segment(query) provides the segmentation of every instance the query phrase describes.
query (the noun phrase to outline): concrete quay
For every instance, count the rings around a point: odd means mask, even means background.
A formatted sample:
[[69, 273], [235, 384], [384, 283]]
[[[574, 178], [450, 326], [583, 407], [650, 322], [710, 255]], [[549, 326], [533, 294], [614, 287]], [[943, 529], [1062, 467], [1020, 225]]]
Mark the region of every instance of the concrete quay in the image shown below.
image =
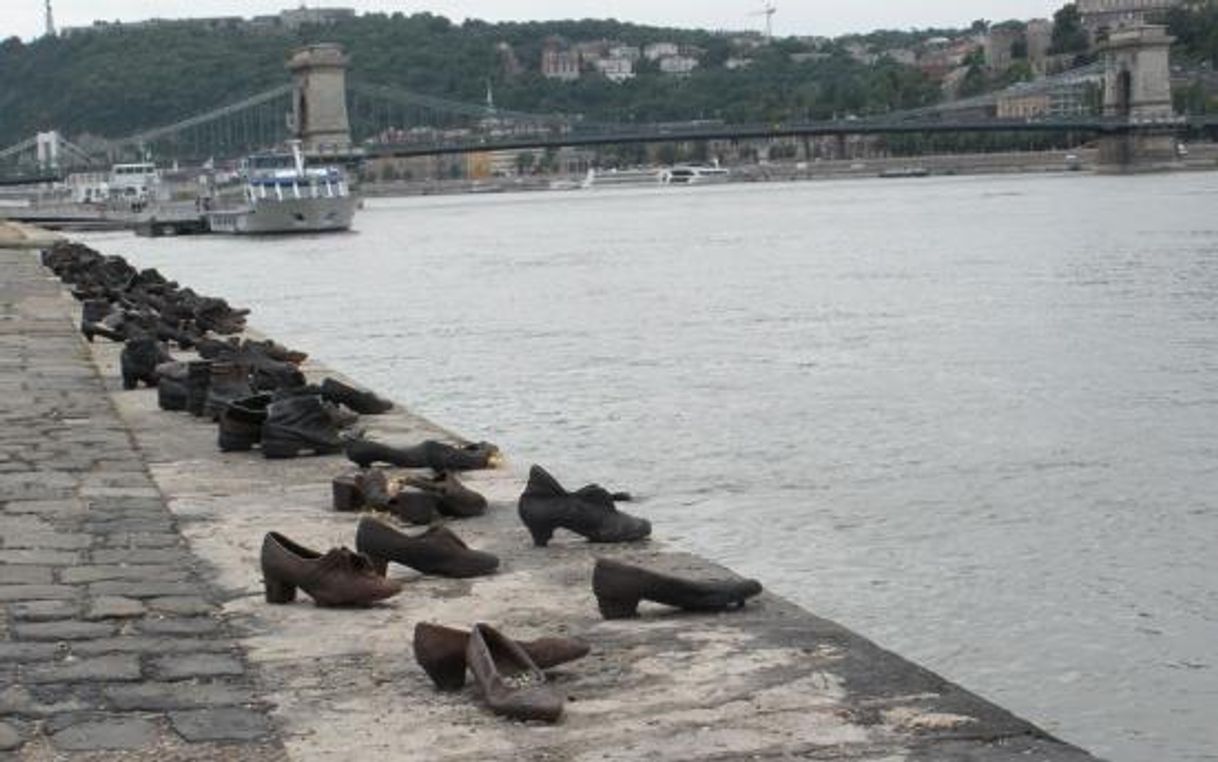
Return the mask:
[[[77, 306], [29, 253], [0, 251], [0, 389], [4, 394], [0, 450], [0, 744], [12, 759], [157, 759], [630, 760], [640, 759], [997, 760], [1093, 760], [1008, 712], [844, 629], [767, 593], [739, 612], [695, 616], [649, 606], [638, 620], [602, 621], [590, 588], [592, 564], [598, 554], [688, 576], [731, 574], [706, 560], [674, 551], [658, 540], [631, 546], [594, 546], [560, 533], [548, 549], [535, 548], [514, 510], [526, 463], [470, 474], [466, 481], [492, 502], [486, 516], [451, 524], [472, 546], [501, 556], [498, 575], [472, 580], [425, 578], [391, 565], [390, 573], [407, 581], [402, 595], [368, 610], [319, 609], [304, 596], [295, 604], [273, 607], [264, 601], [257, 556], [264, 532], [274, 529], [316, 549], [352, 544], [356, 518], [330, 509], [330, 478], [350, 467], [341, 456], [269, 462], [257, 454], [219, 453], [215, 425], [157, 409], [155, 392], [120, 389], [117, 344], [85, 345], [75, 331]], [[419, 620], [462, 626], [485, 620], [522, 639], [563, 633], [588, 640], [592, 654], [551, 674], [569, 701], [557, 726], [524, 725], [493, 716], [478, 703], [471, 686], [456, 694], [438, 693], [412, 658], [411, 635]], [[364, 418], [371, 436], [404, 445], [431, 437], [459, 441], [453, 434], [400, 408], [389, 415]], [[311, 380], [338, 373], [306, 363]], [[647, 516], [646, 501], [626, 508]]]

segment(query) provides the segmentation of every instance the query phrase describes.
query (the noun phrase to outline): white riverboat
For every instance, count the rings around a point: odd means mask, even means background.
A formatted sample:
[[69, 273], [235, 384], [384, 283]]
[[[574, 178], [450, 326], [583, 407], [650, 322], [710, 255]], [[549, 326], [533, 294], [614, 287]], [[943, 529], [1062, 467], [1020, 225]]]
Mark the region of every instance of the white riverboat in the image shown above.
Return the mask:
[[291, 154], [265, 154], [248, 157], [242, 165], [237, 184], [219, 189], [213, 207], [206, 212], [209, 229], [214, 233], [247, 235], [341, 231], [350, 229], [358, 202], [351, 190], [344, 171], [338, 166], [307, 167], [299, 143], [293, 143]]
[[662, 171], [655, 168], [633, 168], [631, 169], [609, 169], [605, 170], [591, 169], [582, 184], [583, 189], [591, 189], [611, 187], [623, 187], [654, 186], [661, 183]]
[[730, 178], [730, 170], [716, 166], [690, 165], [680, 165], [664, 170], [661, 176], [661, 183], [668, 185], [696, 185], [711, 184], [727, 182]]

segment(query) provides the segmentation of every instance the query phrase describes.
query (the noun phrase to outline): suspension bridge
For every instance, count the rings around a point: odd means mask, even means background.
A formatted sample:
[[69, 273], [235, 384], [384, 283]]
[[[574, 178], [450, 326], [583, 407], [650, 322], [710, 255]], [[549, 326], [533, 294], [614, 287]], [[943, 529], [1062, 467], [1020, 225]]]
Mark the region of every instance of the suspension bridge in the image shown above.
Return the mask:
[[[1158, 27], [1143, 27], [1114, 33], [1100, 63], [986, 95], [913, 110], [857, 118], [748, 125], [706, 121], [678, 124], [599, 123], [572, 115], [527, 113], [498, 108], [491, 103], [467, 103], [408, 91], [394, 86], [346, 78], [347, 58], [337, 46], [315, 45], [297, 52], [290, 64], [295, 80], [181, 120], [121, 138], [98, 140], [81, 147], [49, 132], [0, 150], [0, 177], [14, 183], [57, 178], [73, 171], [106, 169], [114, 162], [151, 159], [163, 164], [201, 165], [275, 147], [291, 136], [302, 140], [308, 152], [351, 162], [383, 157], [411, 157], [515, 150], [673, 142], [770, 140], [829, 136], [880, 135], [931, 135], [945, 133], [1065, 133], [1108, 141], [1111, 162], [1132, 163], [1140, 157], [1161, 158], [1182, 131], [1215, 130], [1218, 120], [1210, 116], [1173, 114], [1167, 60], [1171, 39]], [[1031, 115], [1002, 115], [999, 105], [1012, 99], [1078, 97], [1087, 91], [1095, 95], [1092, 106]]]

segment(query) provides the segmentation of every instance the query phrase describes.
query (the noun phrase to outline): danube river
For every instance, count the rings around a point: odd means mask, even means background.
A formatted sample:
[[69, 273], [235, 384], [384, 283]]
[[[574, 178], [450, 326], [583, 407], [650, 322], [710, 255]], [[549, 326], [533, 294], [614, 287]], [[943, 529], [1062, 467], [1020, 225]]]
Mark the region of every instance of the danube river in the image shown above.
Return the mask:
[[643, 497], [629, 509], [653, 518], [658, 535], [761, 579], [772, 589], [948, 677], [1100, 756], [1122, 761], [1218, 759], [1218, 263], [1218, 173], [1130, 178], [1083, 176], [901, 180], [376, 200], [358, 215], [352, 235], [278, 239], [89, 237], [94, 244], [255, 310], [251, 323], [471, 438], [495, 440], [521, 466], [540, 461], [571, 487], [593, 480]]

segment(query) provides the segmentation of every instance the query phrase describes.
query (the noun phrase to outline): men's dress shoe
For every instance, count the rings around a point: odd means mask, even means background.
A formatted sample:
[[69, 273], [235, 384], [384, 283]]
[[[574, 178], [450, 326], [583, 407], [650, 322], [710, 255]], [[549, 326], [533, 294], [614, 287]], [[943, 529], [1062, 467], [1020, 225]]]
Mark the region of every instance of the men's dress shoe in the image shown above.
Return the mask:
[[393, 403], [380, 397], [369, 391], [363, 391], [331, 378], [326, 378], [321, 384], [322, 397], [331, 402], [344, 405], [357, 413], [365, 415], [376, 415], [385, 413], [393, 408]]
[[159, 380], [156, 373], [156, 368], [163, 363], [169, 362], [173, 359], [163, 345], [152, 337], [129, 338], [120, 356], [120, 365], [123, 389], [134, 390], [141, 381], [148, 387], [155, 387]]
[[294, 458], [306, 450], [319, 455], [335, 453], [341, 449], [342, 443], [332, 420], [319, 397], [304, 396], [279, 399], [270, 404], [262, 431], [261, 449], [266, 458], [275, 459]]
[[404, 483], [433, 494], [437, 497], [437, 505], [440, 512], [444, 515], [457, 518], [466, 518], [484, 515], [488, 504], [485, 497], [464, 485], [453, 472], [444, 471], [439, 473], [433, 478], [422, 476], [407, 476]]
[[218, 361], [211, 365], [209, 382], [203, 410], [204, 416], [217, 421], [226, 408], [236, 400], [250, 397], [254, 394], [249, 382], [248, 370], [244, 366], [234, 363]]
[[370, 558], [377, 572], [384, 574], [390, 561], [410, 567], [424, 574], [457, 578], [469, 578], [491, 574], [499, 567], [499, 559], [492, 554], [470, 549], [455, 533], [444, 527], [436, 527], [412, 538], [376, 519], [364, 518], [359, 523], [356, 536], [356, 549]]
[[235, 400], [228, 404], [221, 414], [218, 429], [218, 448], [224, 452], [240, 452], [249, 451], [260, 444], [262, 439], [263, 426], [267, 418], [267, 410], [272, 401], [271, 394], [259, 394]]
[[[470, 636], [470, 631], [422, 622], [415, 624], [413, 646], [415, 658], [440, 690], [453, 691], [463, 688], [466, 680], [466, 652]], [[571, 638], [549, 637], [528, 641], [516, 641], [539, 669], [545, 670], [585, 657], [591, 648], [582, 641]]]
[[649, 521], [618, 511], [614, 504], [613, 495], [597, 485], [590, 485], [575, 492], [569, 492], [551, 475], [538, 465], [531, 467], [528, 483], [518, 502], [519, 516], [532, 535], [536, 546], [546, 546], [557, 528], [567, 529], [597, 543], [628, 542], [642, 540], [650, 535], [651, 527]]
[[345, 448], [347, 456], [351, 461], [364, 468], [376, 463], [384, 463], [404, 468], [431, 468], [437, 471], [460, 471], [490, 468], [499, 455], [499, 450], [495, 445], [483, 442], [456, 447], [431, 440], [409, 447], [397, 448], [360, 437], [347, 439]]
[[265, 535], [261, 553], [261, 565], [268, 603], [285, 604], [295, 600], [297, 587], [310, 595], [318, 606], [363, 606], [392, 597], [401, 591], [402, 585], [376, 573], [368, 559], [345, 548], [335, 548], [322, 554], [295, 543], [276, 531]]
[[758, 581], [749, 579], [723, 580], [689, 580], [662, 574], [639, 567], [605, 559], [597, 559], [594, 570], [593, 587], [601, 613], [606, 620], [635, 617], [640, 600], [647, 600], [690, 611], [713, 612], [741, 608], [746, 600], [761, 593], [763, 587]]
[[488, 625], [480, 623], [473, 627], [466, 650], [466, 660], [479, 693], [493, 712], [516, 720], [556, 722], [562, 714], [564, 699], [546, 680], [544, 675], [521, 646]]

